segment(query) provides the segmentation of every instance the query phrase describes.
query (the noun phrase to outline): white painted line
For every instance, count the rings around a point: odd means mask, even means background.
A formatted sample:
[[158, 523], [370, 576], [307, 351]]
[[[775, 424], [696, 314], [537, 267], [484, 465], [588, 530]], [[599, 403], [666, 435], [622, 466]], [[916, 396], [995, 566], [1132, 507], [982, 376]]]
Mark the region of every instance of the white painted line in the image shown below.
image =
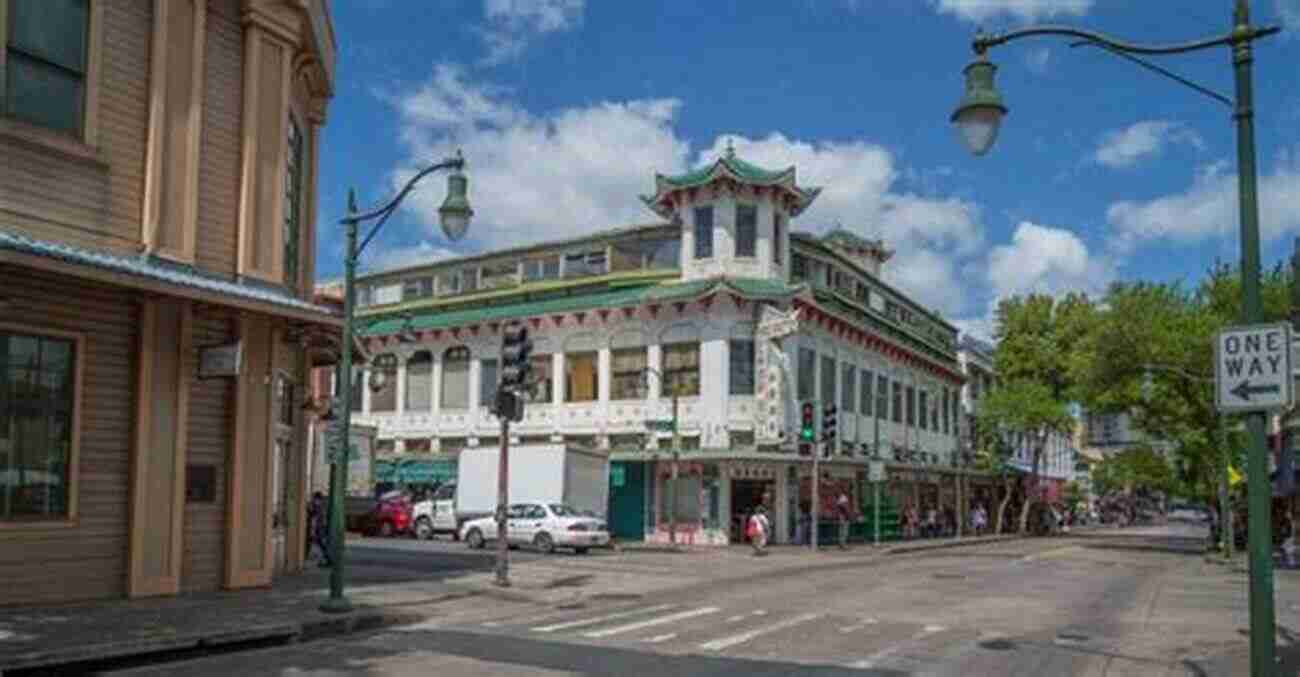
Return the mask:
[[926, 625], [924, 629], [924, 633], [929, 634], [937, 633], [946, 630], [945, 626], [933, 625]]
[[820, 613], [808, 613], [773, 624], [736, 635], [719, 639], [698, 645], [701, 650], [716, 651], [747, 642], [762, 635], [777, 631], [807, 622], [820, 617]]
[[646, 613], [652, 613], [675, 607], [675, 604], [662, 604], [650, 607], [640, 608], [602, 616], [557, 624], [537, 627], [530, 629], [534, 632], [547, 633], [568, 629], [582, 627], [608, 621]]
[[873, 618], [867, 618], [856, 624], [840, 628], [839, 631], [846, 634], [859, 630], [869, 625], [873, 625], [878, 623], [877, 619]]
[[647, 620], [583, 634], [584, 637], [593, 638], [600, 638], [675, 622], [681, 620], [716, 613], [721, 610], [716, 607], [703, 607], [700, 608]]
[[870, 669], [878, 666], [880, 661], [901, 651], [918, 640], [923, 639], [929, 635], [944, 631], [946, 627], [935, 625], [927, 625], [922, 631], [914, 634], [910, 640], [900, 642], [876, 653], [865, 659], [849, 664], [848, 667], [859, 669]]
[[737, 622], [744, 619], [747, 616], [742, 614], [743, 615], [738, 615], [727, 618], [725, 622], [730, 623]]
[[757, 616], [763, 616], [767, 615], [767, 611], [763, 610], [755, 610], [752, 615]]
[[677, 633], [669, 633], [664, 635], [660, 635], [646, 640], [646, 642], [651, 643], [660, 643], [677, 637]]

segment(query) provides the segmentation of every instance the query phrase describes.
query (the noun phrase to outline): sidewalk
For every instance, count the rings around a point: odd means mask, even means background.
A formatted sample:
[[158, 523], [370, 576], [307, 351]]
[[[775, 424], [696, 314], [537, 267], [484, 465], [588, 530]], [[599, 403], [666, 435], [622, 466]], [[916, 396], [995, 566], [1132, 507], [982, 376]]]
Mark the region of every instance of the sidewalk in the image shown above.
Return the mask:
[[399, 569], [352, 565], [347, 569], [347, 595], [356, 609], [349, 614], [331, 615], [318, 610], [328, 591], [328, 571], [317, 569], [279, 579], [270, 589], [197, 594], [178, 597], [0, 609], [0, 671], [156, 654], [214, 650], [242, 643], [273, 643], [303, 641], [425, 620], [436, 603], [477, 596], [548, 606], [577, 603], [584, 599], [634, 599], [657, 591], [725, 581], [781, 576], [813, 569], [859, 566], [882, 557], [926, 550], [985, 544], [1017, 537], [999, 536], [900, 543], [877, 547], [857, 545], [845, 552], [832, 547], [815, 553], [795, 546], [775, 546], [766, 557], [753, 557], [748, 546], [698, 548], [676, 552], [624, 546], [620, 552], [592, 557], [559, 557], [511, 565], [511, 588], [496, 587], [491, 572], [466, 572], [444, 577], [423, 576]]

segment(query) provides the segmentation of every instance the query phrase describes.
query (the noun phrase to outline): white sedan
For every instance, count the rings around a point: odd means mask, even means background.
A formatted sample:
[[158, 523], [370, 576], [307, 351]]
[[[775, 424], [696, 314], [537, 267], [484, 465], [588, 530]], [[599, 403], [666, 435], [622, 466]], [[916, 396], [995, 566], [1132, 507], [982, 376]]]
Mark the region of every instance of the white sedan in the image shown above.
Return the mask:
[[[558, 503], [521, 503], [510, 505], [507, 514], [507, 542], [511, 545], [529, 545], [544, 553], [553, 552], [556, 547], [572, 548], [577, 554], [584, 554], [592, 547], [609, 546], [610, 538], [606, 524], [603, 520]], [[495, 517], [485, 517], [469, 521], [462, 525], [459, 537], [472, 548], [484, 548], [487, 542], [497, 540], [497, 525]]]

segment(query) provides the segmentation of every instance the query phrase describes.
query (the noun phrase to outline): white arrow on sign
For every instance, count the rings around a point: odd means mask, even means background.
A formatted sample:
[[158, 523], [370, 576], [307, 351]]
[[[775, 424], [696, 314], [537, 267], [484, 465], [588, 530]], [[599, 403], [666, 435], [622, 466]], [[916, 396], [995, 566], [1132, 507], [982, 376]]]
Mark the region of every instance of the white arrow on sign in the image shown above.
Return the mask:
[[1223, 412], [1241, 412], [1270, 410], [1290, 407], [1294, 400], [1293, 373], [1290, 325], [1285, 323], [1230, 327], [1219, 334], [1216, 341], [1216, 407]]

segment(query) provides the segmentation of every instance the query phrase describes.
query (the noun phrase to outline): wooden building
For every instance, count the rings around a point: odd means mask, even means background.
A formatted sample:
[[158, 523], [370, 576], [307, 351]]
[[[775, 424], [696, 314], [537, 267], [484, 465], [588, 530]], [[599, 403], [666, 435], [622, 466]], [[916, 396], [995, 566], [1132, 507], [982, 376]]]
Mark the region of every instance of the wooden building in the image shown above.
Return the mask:
[[317, 145], [332, 87], [336, 48], [326, 0], [6, 0], [0, 4], [0, 235], [0, 581], [0, 605], [160, 595], [267, 585], [278, 572], [300, 569], [303, 557], [305, 381], [310, 364], [331, 358], [321, 349], [341, 324], [336, 311], [313, 302]]

